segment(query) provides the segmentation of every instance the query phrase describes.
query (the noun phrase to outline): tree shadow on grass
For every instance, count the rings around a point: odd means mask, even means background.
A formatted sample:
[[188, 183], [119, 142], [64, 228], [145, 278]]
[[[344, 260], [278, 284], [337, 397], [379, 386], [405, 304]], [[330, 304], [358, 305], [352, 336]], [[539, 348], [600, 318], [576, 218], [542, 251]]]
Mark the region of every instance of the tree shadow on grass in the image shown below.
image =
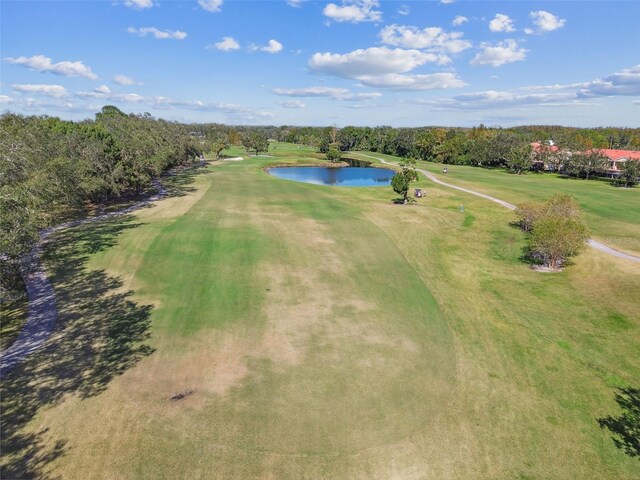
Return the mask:
[[167, 196], [172, 197], [177, 197], [184, 196], [196, 190], [192, 185], [195, 177], [207, 172], [207, 164], [198, 164], [194, 165], [176, 168], [161, 177], [161, 182], [166, 191]]
[[49, 463], [67, 452], [67, 440], [53, 439], [46, 425], [35, 431], [29, 424], [39, 411], [56, 405], [69, 395], [87, 398], [97, 395], [104, 391], [111, 380], [133, 366], [141, 359], [151, 354], [154, 350], [145, 343], [149, 337], [151, 306], [138, 304], [130, 298], [133, 292], [122, 289], [123, 282], [102, 270], [87, 270], [89, 255], [116, 245], [119, 234], [139, 226], [131, 216], [118, 216], [111, 219], [58, 232], [49, 239], [45, 248], [45, 261], [51, 281], [55, 288], [58, 313], [57, 324], [52, 334], [41, 349], [28, 357], [2, 378], [1, 387], [2, 414], [0, 418], [2, 457], [0, 468], [0, 478], [52, 478]]
[[601, 428], [607, 428], [612, 434], [612, 439], [617, 448], [623, 450], [625, 454], [631, 457], [640, 457], [640, 388], [629, 387], [621, 389], [616, 393], [615, 398], [622, 410], [620, 416], [609, 416], [598, 419], [598, 422]]

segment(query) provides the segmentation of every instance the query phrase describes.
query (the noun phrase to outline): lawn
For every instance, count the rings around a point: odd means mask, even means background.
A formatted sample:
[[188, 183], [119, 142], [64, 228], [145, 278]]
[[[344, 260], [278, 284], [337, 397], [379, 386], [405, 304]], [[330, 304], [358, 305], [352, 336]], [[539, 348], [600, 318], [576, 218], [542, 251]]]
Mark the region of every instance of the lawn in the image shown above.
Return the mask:
[[27, 316], [28, 306], [26, 295], [22, 297], [0, 303], [0, 351], [9, 347], [17, 337]]
[[[302, 184], [270, 177], [262, 168], [277, 162], [317, 162], [311, 151], [279, 143], [271, 156], [232, 162], [216, 161], [206, 168], [166, 179], [171, 196], [133, 215], [58, 233], [46, 250], [46, 264], [57, 294], [60, 324], [46, 347], [2, 380], [3, 477], [158, 479], [187, 478], [638, 478], [640, 463], [614, 444], [611, 432], [598, 426], [598, 419], [620, 412], [614, 397], [619, 388], [639, 385], [640, 266], [590, 250], [578, 257], [572, 267], [559, 274], [537, 274], [519, 260], [524, 237], [509, 225], [513, 214], [490, 202], [421, 180], [428, 196], [412, 206], [393, 205], [391, 188], [341, 188]], [[176, 402], [169, 399], [180, 391], [188, 396]]]
[[[632, 188], [618, 188], [603, 180], [586, 180], [570, 178], [561, 175], [548, 173], [542, 174], [529, 173], [522, 175], [515, 175], [501, 169], [485, 169], [476, 167], [449, 165], [427, 162], [419, 162], [419, 167], [438, 175], [447, 182], [494, 196], [512, 203], [517, 204], [533, 200], [543, 200], [557, 192], [569, 193], [577, 199], [585, 213], [585, 218], [594, 238], [621, 250], [636, 254], [640, 253], [640, 187]], [[393, 161], [402, 161], [399, 157], [374, 153], [367, 154], [380, 157]], [[448, 174], [442, 175], [443, 167], [448, 168]]]

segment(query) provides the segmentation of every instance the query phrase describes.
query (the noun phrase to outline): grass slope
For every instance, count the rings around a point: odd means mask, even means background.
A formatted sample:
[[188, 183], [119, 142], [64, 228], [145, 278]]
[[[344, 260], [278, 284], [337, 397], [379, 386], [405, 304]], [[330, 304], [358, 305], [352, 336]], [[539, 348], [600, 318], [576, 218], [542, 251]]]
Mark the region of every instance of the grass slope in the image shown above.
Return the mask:
[[[278, 145], [279, 159], [260, 158], [238, 162], [218, 162], [187, 186], [172, 178], [179, 194], [135, 215], [103, 226], [88, 226], [67, 232], [48, 250], [47, 261], [58, 296], [61, 326], [48, 347], [3, 381], [3, 477], [15, 472], [72, 478], [633, 478], [640, 474], [640, 464], [614, 445], [609, 431], [600, 429], [596, 419], [616, 413], [615, 388], [637, 384], [640, 368], [637, 352], [640, 323], [640, 267], [589, 250], [568, 271], [550, 276], [533, 272], [519, 261], [522, 233], [508, 226], [511, 214], [498, 206], [421, 180], [429, 194], [415, 206], [392, 205], [390, 188], [335, 188], [295, 183], [270, 177], [261, 168], [277, 161], [309, 161], [297, 147]], [[196, 392], [178, 403], [168, 400], [174, 393], [190, 389]]]

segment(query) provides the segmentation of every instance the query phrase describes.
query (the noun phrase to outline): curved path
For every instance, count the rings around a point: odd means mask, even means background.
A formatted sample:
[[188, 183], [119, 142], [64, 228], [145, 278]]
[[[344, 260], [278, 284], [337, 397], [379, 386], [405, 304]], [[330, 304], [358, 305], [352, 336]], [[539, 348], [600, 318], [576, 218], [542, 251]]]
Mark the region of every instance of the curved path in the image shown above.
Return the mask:
[[[447, 183], [439, 179], [430, 172], [422, 169], [415, 169], [435, 183], [483, 198], [499, 204], [504, 207], [510, 210], [515, 210], [516, 206], [510, 203], [492, 196], [468, 189]], [[590, 238], [586, 243], [591, 247], [612, 256], [630, 261], [640, 263], [640, 256], [629, 254], [615, 249], [605, 244]], [[397, 163], [390, 162], [382, 158], [354, 152], [356, 154], [365, 157], [377, 160], [387, 165], [398, 166]]]
[[152, 185], [157, 189], [157, 193], [139, 202], [120, 210], [93, 217], [68, 222], [40, 231], [40, 241], [30, 252], [22, 257], [20, 261], [20, 272], [25, 284], [29, 301], [29, 310], [27, 320], [18, 337], [9, 348], [0, 353], [0, 377], [8, 373], [27, 356], [40, 348], [51, 333], [55, 325], [57, 317], [57, 310], [54, 290], [48, 279], [44, 268], [40, 261], [43, 241], [53, 233], [64, 229], [102, 220], [129, 213], [161, 198], [166, 195], [166, 191], [156, 178]]

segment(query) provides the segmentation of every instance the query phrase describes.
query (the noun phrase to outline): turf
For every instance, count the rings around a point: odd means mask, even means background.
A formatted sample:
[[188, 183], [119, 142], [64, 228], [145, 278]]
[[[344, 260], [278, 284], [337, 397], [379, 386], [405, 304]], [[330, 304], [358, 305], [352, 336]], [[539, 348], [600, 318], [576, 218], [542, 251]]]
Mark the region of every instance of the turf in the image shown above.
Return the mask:
[[[46, 259], [60, 307], [59, 327], [48, 347], [3, 380], [3, 478], [14, 475], [72, 478], [630, 478], [640, 475], [640, 463], [615, 446], [611, 432], [598, 426], [598, 418], [619, 413], [614, 397], [617, 388], [638, 385], [640, 361], [637, 355], [640, 324], [640, 267], [588, 250], [566, 272], [551, 275], [532, 272], [519, 258], [523, 242], [521, 232], [509, 226], [511, 213], [489, 202], [420, 180], [428, 195], [413, 206], [394, 205], [391, 188], [335, 188], [303, 184], [269, 177], [262, 168], [274, 162], [318, 161], [294, 146], [278, 145], [277, 157], [214, 163], [210, 168], [186, 179], [171, 178], [173, 196], [130, 217], [66, 231], [48, 247]], [[188, 390], [196, 392], [175, 403], [169, 397]]]
[[[585, 219], [594, 237], [616, 248], [633, 253], [640, 253], [640, 188], [621, 188], [613, 186], [609, 181], [576, 179], [549, 173], [540, 174], [530, 173], [522, 175], [513, 174], [501, 169], [485, 169], [476, 167], [449, 165], [427, 162], [419, 162], [419, 167], [439, 175], [442, 180], [500, 198], [515, 204], [531, 201], [542, 201], [557, 192], [569, 193], [577, 199], [585, 214]], [[401, 161], [399, 157], [371, 153], [370, 155], [380, 156], [395, 161]], [[440, 174], [445, 166], [449, 170], [446, 175]]]
[[28, 309], [28, 301], [25, 295], [13, 300], [0, 302], [0, 351], [9, 347], [17, 337], [27, 317]]

